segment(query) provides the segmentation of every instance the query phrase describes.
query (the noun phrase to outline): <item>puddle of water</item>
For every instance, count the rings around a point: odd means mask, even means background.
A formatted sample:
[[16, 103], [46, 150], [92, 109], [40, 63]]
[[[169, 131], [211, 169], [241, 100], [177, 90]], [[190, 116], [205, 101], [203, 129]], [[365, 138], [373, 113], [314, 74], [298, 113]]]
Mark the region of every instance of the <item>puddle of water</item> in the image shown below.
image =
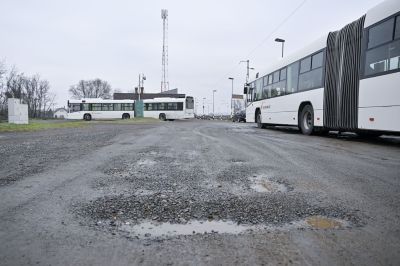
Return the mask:
[[244, 232], [248, 230], [253, 230], [257, 228], [254, 226], [239, 225], [231, 221], [190, 221], [184, 224], [159, 223], [147, 221], [136, 225], [122, 224], [119, 228], [120, 230], [131, 233], [137, 234], [138, 236], [151, 237], [171, 236], [186, 235], [190, 235], [200, 233], [214, 233], [235, 234], [239, 234]]
[[340, 229], [344, 227], [344, 222], [336, 219], [319, 216], [312, 216], [305, 219], [305, 223], [309, 226], [315, 229]]
[[278, 183], [261, 176], [256, 177], [250, 178], [251, 183], [252, 181], [251, 188], [257, 192], [268, 193], [283, 192], [287, 192], [287, 187], [283, 184]]

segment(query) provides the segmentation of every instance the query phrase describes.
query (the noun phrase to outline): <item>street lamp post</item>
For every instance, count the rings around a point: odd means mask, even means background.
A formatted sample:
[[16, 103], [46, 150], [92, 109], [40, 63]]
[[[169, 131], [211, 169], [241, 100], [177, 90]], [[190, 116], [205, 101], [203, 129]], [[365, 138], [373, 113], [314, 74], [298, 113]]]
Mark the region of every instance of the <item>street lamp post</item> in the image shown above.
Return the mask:
[[204, 102], [206, 98], [203, 98], [203, 117], [204, 115], [204, 111], [205, 105], [204, 107]]
[[231, 101], [231, 119], [233, 116], [233, 86], [234, 78], [230, 77], [229, 78], [232, 82], [232, 86]]
[[213, 90], [213, 119], [215, 114], [214, 103], [214, 95], [217, 90]]
[[275, 42], [277, 42], [282, 44], [282, 59], [284, 55], [284, 46], [285, 40], [283, 39], [277, 38], [276, 37]]

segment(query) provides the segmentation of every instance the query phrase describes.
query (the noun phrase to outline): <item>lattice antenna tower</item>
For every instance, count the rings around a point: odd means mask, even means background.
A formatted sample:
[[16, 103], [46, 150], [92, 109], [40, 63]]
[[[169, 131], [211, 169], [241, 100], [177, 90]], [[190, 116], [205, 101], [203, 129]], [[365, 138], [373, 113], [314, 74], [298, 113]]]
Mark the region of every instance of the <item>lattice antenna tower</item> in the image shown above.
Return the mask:
[[163, 21], [163, 38], [162, 59], [162, 71], [161, 88], [161, 92], [169, 90], [168, 71], [168, 10], [162, 8], [161, 13], [161, 17]]

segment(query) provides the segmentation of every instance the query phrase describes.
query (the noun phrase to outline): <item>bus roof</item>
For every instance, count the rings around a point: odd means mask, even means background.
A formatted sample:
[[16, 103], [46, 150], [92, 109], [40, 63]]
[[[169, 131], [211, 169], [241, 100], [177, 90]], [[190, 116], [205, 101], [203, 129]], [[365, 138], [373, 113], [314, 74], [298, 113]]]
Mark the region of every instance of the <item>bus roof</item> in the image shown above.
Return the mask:
[[398, 0], [386, 0], [374, 7], [367, 11], [366, 18], [364, 25], [365, 29], [366, 28], [380, 21], [385, 18], [390, 16], [400, 11], [400, 1]]
[[92, 98], [85, 98], [81, 99], [72, 99], [67, 102], [72, 103], [132, 103], [135, 101], [133, 100], [114, 100], [110, 99]]
[[170, 98], [165, 97], [161, 98], [148, 99], [142, 100], [145, 102], [183, 102], [187, 99], [183, 98], [172, 98], [172, 97]]

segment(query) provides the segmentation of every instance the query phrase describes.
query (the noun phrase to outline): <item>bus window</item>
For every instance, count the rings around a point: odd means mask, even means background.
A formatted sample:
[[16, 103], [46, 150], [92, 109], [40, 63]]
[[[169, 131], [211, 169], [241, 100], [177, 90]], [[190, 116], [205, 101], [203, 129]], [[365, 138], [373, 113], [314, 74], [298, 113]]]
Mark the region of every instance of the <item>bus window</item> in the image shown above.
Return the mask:
[[311, 57], [308, 57], [306, 58], [302, 60], [301, 59], [300, 68], [300, 73], [304, 73], [310, 70], [311, 68]]
[[90, 109], [90, 105], [88, 103], [84, 103], [83, 105], [82, 103], [82, 111], [89, 111]]
[[280, 71], [280, 81], [282, 81], [286, 80], [286, 68], [282, 69]]
[[257, 80], [255, 86], [256, 86], [255, 91], [255, 100], [258, 101], [256, 100], [261, 100], [262, 98], [262, 83], [263, 79], [261, 78]]
[[321, 52], [312, 56], [312, 69], [315, 69], [323, 66], [323, 52]]
[[158, 110], [166, 110], [166, 104], [164, 103], [159, 103], [158, 106]]
[[167, 109], [170, 110], [177, 110], [177, 103], [167, 103]]
[[119, 103], [115, 103], [113, 109], [115, 111], [121, 111], [122, 109], [121, 108], [121, 104]]
[[79, 104], [71, 104], [71, 109], [70, 107], [71, 112], [76, 112], [81, 111], [81, 104], [77, 103]]
[[101, 111], [102, 105], [101, 107], [101, 103], [97, 104], [95, 104], [97, 103], [91, 104], [92, 108], [91, 107], [92, 111]]
[[373, 48], [381, 44], [383, 44], [392, 40], [393, 36], [394, 22], [394, 18], [390, 19], [377, 25], [369, 29], [368, 40], [368, 49]]
[[183, 110], [183, 102], [178, 102], [177, 105], [177, 110], [183, 111], [181, 110]]
[[279, 71], [277, 71], [273, 73], [273, 83], [275, 83], [279, 81]]
[[297, 92], [298, 83], [299, 67], [299, 62], [295, 62], [287, 67], [287, 79], [286, 94], [289, 94]]
[[122, 110], [127, 111], [132, 111], [133, 109], [133, 104], [129, 103], [123, 103], [122, 106]]
[[102, 111], [113, 111], [113, 104], [111, 103], [103, 103], [102, 106]]
[[186, 100], [186, 109], [194, 109], [194, 101], [193, 97], [187, 97]]
[[299, 79], [298, 89], [299, 91], [317, 88], [322, 87], [323, 72], [323, 68], [321, 67], [316, 69], [300, 74]]
[[396, 19], [396, 25], [394, 22], [394, 18], [381, 23], [369, 29], [368, 34], [368, 50], [366, 51], [365, 58], [364, 75], [367, 76], [371, 75], [380, 74], [387, 71], [400, 69], [400, 40], [396, 39], [400, 37], [400, 29], [399, 15]]

